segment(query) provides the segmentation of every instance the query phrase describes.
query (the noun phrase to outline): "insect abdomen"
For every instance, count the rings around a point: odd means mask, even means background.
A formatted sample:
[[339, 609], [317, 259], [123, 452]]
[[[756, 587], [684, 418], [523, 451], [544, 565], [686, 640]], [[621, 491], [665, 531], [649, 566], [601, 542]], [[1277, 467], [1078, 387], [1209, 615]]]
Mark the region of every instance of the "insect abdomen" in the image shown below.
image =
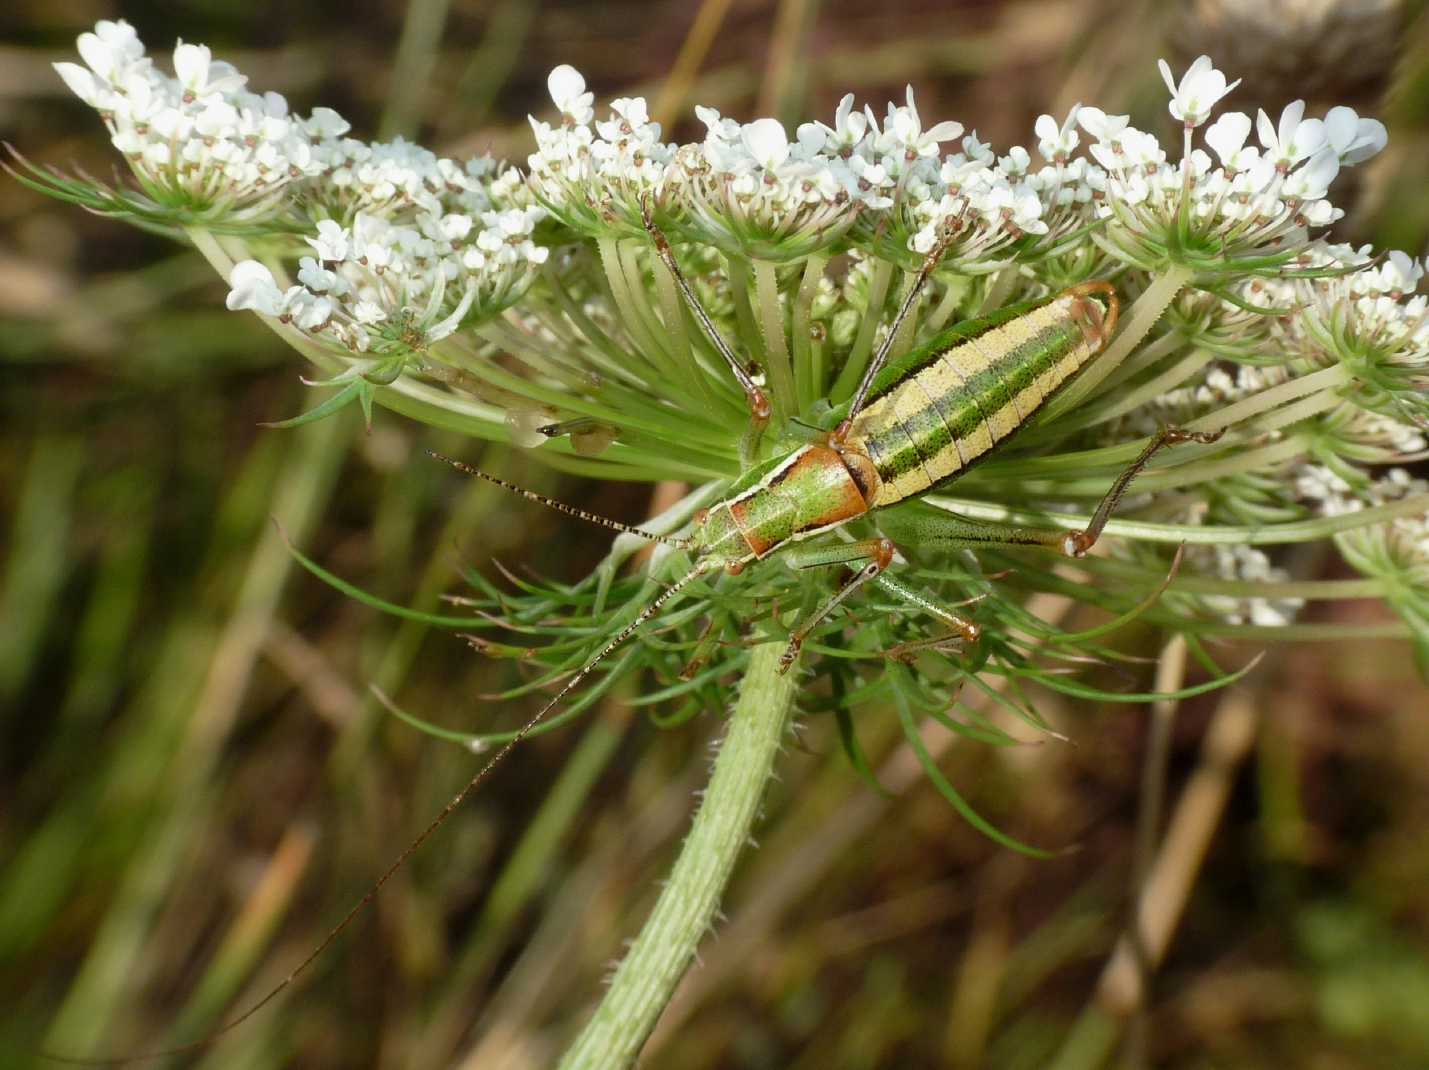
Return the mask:
[[869, 506], [888, 506], [950, 479], [1019, 428], [1057, 390], [1101, 349], [1100, 316], [1088, 317], [1089, 298], [1070, 291], [1025, 314], [955, 340], [916, 371], [880, 392], [856, 417], [845, 442], [849, 448], [865, 453], [877, 468], [881, 483]]

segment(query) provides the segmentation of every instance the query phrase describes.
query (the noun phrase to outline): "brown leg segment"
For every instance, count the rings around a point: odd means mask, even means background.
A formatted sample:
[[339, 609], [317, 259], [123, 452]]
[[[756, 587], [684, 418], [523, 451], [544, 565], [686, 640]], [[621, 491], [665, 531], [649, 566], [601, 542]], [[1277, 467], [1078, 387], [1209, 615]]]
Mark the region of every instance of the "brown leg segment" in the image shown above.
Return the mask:
[[1133, 479], [1143, 470], [1154, 455], [1165, 447], [1188, 442], [1207, 444], [1217, 441], [1224, 433], [1224, 429], [1213, 432], [1188, 431], [1180, 428], [1164, 428], [1148, 445], [1141, 454], [1118, 478], [1101, 502], [1086, 529], [1066, 535], [1061, 546], [1068, 556], [1081, 557], [1095, 544], [1111, 515], [1117, 507]]

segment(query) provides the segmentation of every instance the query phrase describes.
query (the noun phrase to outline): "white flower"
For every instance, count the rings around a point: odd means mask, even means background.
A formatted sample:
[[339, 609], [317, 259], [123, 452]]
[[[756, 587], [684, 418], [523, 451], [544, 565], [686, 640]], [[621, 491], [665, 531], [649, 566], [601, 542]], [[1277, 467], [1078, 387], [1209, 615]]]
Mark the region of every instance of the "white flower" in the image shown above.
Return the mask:
[[1076, 148], [1080, 140], [1075, 128], [1080, 105], [1073, 105], [1065, 121], [1059, 127], [1055, 119], [1049, 114], [1040, 115], [1034, 126], [1034, 131], [1039, 138], [1038, 149], [1042, 156], [1050, 162], [1064, 162]]
[[1257, 118], [1257, 131], [1259, 139], [1267, 154], [1282, 172], [1317, 152], [1327, 142], [1323, 122], [1316, 119], [1303, 120], [1305, 105], [1304, 100], [1296, 100], [1283, 109], [1277, 128], [1271, 121], [1264, 110], [1259, 110]]
[[862, 112], [854, 110], [855, 94], [849, 93], [842, 98], [836, 111], [835, 124], [832, 128], [822, 123], [817, 123], [827, 134], [826, 148], [834, 154], [847, 157], [863, 139], [869, 127], [868, 119]]
[[1223, 73], [1213, 67], [1211, 57], [1203, 55], [1195, 60], [1177, 85], [1173, 79], [1171, 69], [1164, 59], [1158, 61], [1158, 65], [1172, 98], [1168, 105], [1169, 112], [1189, 128], [1202, 125], [1217, 102], [1240, 84], [1240, 79], [1228, 84]]
[[1250, 116], [1239, 112], [1227, 112], [1219, 116], [1205, 131], [1204, 140], [1216, 153], [1227, 170], [1233, 172], [1244, 171], [1258, 156], [1258, 150], [1244, 147], [1252, 126]]
[[91, 70], [102, 79], [112, 85], [117, 85], [128, 70], [148, 67], [149, 61], [145, 58], [143, 45], [132, 26], [124, 20], [112, 21], [102, 20], [97, 23], [94, 31], [81, 34], [77, 40], [77, 48], [82, 58]]
[[1379, 153], [1387, 143], [1387, 131], [1383, 124], [1374, 119], [1360, 118], [1354, 110], [1345, 106], [1339, 106], [1329, 109], [1323, 124], [1327, 142], [1338, 157], [1341, 164], [1348, 166], [1361, 163]]
[[577, 125], [585, 125], [591, 122], [594, 114], [592, 107], [593, 93], [586, 91], [586, 81], [574, 67], [561, 63], [548, 74], [547, 87], [553, 101], [561, 112]]
[[255, 260], [245, 260], [236, 264], [230, 273], [229, 281], [230, 291], [226, 299], [226, 307], [231, 310], [252, 310], [264, 315], [277, 316], [284, 310], [284, 296], [268, 268]]
[[906, 106], [900, 107], [890, 104], [884, 124], [884, 141], [892, 143], [884, 151], [900, 145], [909, 160], [921, 157], [934, 157], [938, 155], [940, 143], [958, 138], [963, 132], [962, 124], [954, 121], [943, 121], [924, 131], [915, 105], [912, 85], [906, 87]]
[[213, 62], [211, 51], [206, 45], [184, 44], [180, 39], [174, 51], [173, 60], [176, 75], [186, 101], [191, 101], [207, 96], [236, 93], [246, 84], [247, 78], [226, 62]]
[[320, 260], [332, 262], [346, 260], [348, 251], [348, 233], [337, 221], [328, 219], [320, 221], [317, 225], [318, 235], [315, 239], [310, 237], [305, 240], [317, 253]]
[[1082, 106], [1077, 109], [1077, 123], [1097, 141], [1116, 143], [1129, 123], [1129, 115], [1110, 115], [1098, 108], [1091, 106]]
[[1319, 200], [1326, 195], [1340, 168], [1340, 161], [1332, 150], [1319, 152], [1305, 164], [1288, 175], [1283, 187], [1285, 196], [1305, 201]]
[[303, 125], [307, 133], [315, 139], [322, 140], [340, 138], [350, 131], [350, 124], [335, 110], [324, 107], [314, 108], [310, 116]]
[[789, 157], [789, 144], [782, 124], [774, 118], [762, 118], [741, 127], [741, 140], [755, 162], [766, 171], [775, 171]]
[[110, 110], [112, 106], [111, 99], [113, 95], [105, 82], [95, 76], [90, 70], [70, 62], [57, 62], [52, 65], [70, 90], [86, 104], [97, 110]]

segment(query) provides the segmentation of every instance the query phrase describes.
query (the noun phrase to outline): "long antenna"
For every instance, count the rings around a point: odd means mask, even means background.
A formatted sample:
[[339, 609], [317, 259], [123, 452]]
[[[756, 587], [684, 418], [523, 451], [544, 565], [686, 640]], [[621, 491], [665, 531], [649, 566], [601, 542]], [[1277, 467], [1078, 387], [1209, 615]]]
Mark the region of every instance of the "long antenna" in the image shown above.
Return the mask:
[[[54, 1062], [90, 1066], [113, 1066], [161, 1059], [204, 1049], [251, 1018], [277, 997], [311, 966], [348, 926], [376, 897], [384, 885], [487, 777], [597, 665], [623, 644], [643, 625], [659, 613], [661, 608], [690, 584], [716, 567], [707, 560], [697, 562], [689, 572], [663, 591], [573, 676], [471, 779], [443, 808], [427, 826], [386, 869], [366, 893], [328, 933], [320, 943], [280, 982], [249, 1008], [200, 1040], [173, 1047], [130, 1054], [120, 1057], [91, 1057], [71, 1056], [41, 1051], [41, 1056]], [[391, 709], [391, 700], [375, 685], [371, 687], [378, 700]], [[511, 486], [471, 468], [472, 473], [506, 486]], [[433, 455], [466, 470], [464, 466], [438, 454]], [[647, 534], [634, 529], [628, 529], [637, 534]], [[531, 493], [512, 487], [524, 494]]]
[[691, 549], [691, 544], [688, 539], [657, 534], [579, 508], [524, 488], [433, 450], [427, 449], [428, 454], [464, 473], [481, 479], [514, 493], [558, 511], [619, 532], [631, 534], [680, 549]]

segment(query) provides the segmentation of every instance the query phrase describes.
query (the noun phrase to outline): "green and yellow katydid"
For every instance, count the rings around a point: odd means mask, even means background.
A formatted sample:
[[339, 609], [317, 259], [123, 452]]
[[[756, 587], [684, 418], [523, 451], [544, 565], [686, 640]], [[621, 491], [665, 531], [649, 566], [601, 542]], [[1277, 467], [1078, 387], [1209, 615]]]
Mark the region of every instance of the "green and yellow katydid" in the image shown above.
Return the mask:
[[[719, 502], [697, 514], [687, 536], [661, 536], [561, 503], [437, 454], [456, 468], [561, 511], [612, 529], [672, 545], [693, 555], [693, 567], [656, 597], [577, 671], [457, 794], [301, 964], [255, 1005], [201, 1042], [138, 1057], [173, 1054], [203, 1047], [243, 1022], [297, 979], [373, 898], [383, 885], [504, 758], [602, 662], [697, 579], [721, 569], [733, 575], [773, 557], [798, 569], [842, 565], [853, 569], [852, 577], [793, 630], [780, 666], [787, 671], [797, 659], [804, 638], [854, 591], [871, 581], [949, 625], [956, 640], [976, 642], [980, 626], [885, 574], [895, 557], [895, 544], [885, 536], [850, 542], [819, 538], [850, 522], [952, 482], [1027, 424], [1034, 414], [1102, 350], [1118, 325], [1119, 301], [1112, 283], [1092, 280], [1071, 287], [1043, 302], [1010, 306], [943, 331], [890, 364], [888, 358], [900, 328], [938, 262], [938, 249], [929, 254], [835, 430], [752, 468], [727, 488]], [[1163, 429], [1113, 483], [1083, 531], [1019, 528], [962, 519], [943, 519], [926, 540], [942, 546], [1043, 545], [1077, 558], [1091, 549], [1133, 478], [1161, 448], [1183, 441], [1212, 442], [1221, 434], [1170, 429]], [[746, 394], [755, 441], [771, 416], [768, 398], [701, 307], [663, 236], [647, 216], [646, 224], [659, 257], [670, 271], [692, 312]]]
[[[1120, 304], [1112, 283], [1093, 280], [1075, 285], [1043, 302], [1010, 306], [943, 331], [891, 364], [887, 359], [900, 327], [938, 263], [937, 248], [926, 259], [835, 431], [757, 465], [733, 483], [719, 502], [696, 515], [690, 534], [682, 538], [659, 536], [570, 507], [444, 457], [452, 466], [552, 507], [614, 529], [674, 545], [694, 556], [693, 567], [647, 606], [577, 672], [515, 737], [513, 743], [541, 721], [606, 658], [696, 579], [721, 569], [733, 574], [775, 555], [796, 569], [836, 565], [859, 566], [841, 588], [794, 629], [780, 664], [786, 672], [797, 658], [805, 636], [857, 588], [882, 576], [894, 559], [895, 545], [883, 535], [862, 541], [801, 545], [868, 514], [950, 483], [1018, 431], [1103, 348], [1116, 329]], [[1164, 428], [1112, 484], [1084, 531], [1074, 532], [1021, 528], [957, 519], [941, 523], [935, 539], [942, 546], [1045, 545], [1079, 558], [1093, 546], [1131, 481], [1162, 447], [1188, 441], [1211, 443], [1221, 434]], [[764, 393], [700, 305], [666, 239], [647, 214], [645, 222], [658, 255], [673, 276], [690, 309], [746, 394], [756, 435], [772, 410]], [[978, 639], [978, 625], [885, 577], [880, 581], [898, 596], [939, 617], [967, 642]]]

